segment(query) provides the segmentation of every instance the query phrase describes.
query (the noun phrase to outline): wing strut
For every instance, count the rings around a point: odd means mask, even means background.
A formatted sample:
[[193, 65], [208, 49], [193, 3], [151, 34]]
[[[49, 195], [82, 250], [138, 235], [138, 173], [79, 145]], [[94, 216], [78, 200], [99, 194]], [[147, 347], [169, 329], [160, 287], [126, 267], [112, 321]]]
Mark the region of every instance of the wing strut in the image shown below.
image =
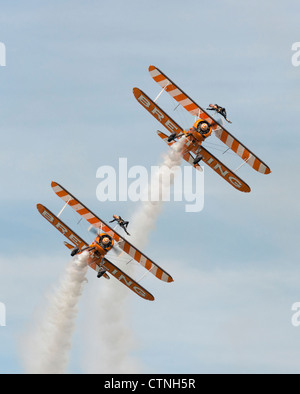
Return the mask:
[[166, 85], [161, 91], [155, 99], [154, 102], [158, 102], [157, 101], [162, 94], [167, 88], [170, 84], [169, 82], [167, 85], [166, 83]]
[[59, 218], [62, 214], [64, 210], [65, 210], [69, 203], [71, 199], [71, 196], [69, 199], [61, 210], [58, 214], [57, 217]]
[[236, 172], [246, 164], [252, 157], [251, 153], [249, 157], [246, 161], [245, 159], [244, 162], [233, 172]]

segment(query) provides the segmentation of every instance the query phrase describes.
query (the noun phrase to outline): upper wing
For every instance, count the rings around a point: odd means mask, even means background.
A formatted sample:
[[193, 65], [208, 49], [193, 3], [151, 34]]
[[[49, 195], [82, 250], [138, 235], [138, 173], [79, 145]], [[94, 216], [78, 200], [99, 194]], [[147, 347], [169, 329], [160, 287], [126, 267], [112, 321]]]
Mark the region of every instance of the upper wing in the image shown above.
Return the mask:
[[215, 123], [214, 119], [213, 119], [197, 104], [185, 93], [170, 79], [161, 71], [157, 68], [152, 65], [148, 68], [150, 73], [155, 82], [156, 82], [167, 92], [192, 115], [206, 120], [211, 123]]
[[257, 171], [264, 174], [269, 174], [271, 171], [267, 165], [245, 146], [224, 128], [221, 124], [216, 121], [202, 108], [185, 93], [170, 79], [156, 67], [151, 65], [149, 71], [152, 77], [156, 82], [190, 113], [193, 115], [208, 121], [211, 124], [216, 136], [234, 152], [250, 165], [253, 168]]
[[89, 245], [80, 237], [55, 215], [48, 209], [42, 205], [41, 204], [37, 204], [37, 208], [41, 215], [59, 231], [70, 241], [77, 247], [81, 249], [83, 247]]
[[270, 168], [260, 159], [252, 152], [239, 141], [222, 126], [218, 125], [215, 129], [215, 135], [226, 145], [234, 152], [250, 165], [254, 169], [260, 173], [267, 174], [271, 173]]
[[130, 243], [124, 239], [114, 230], [102, 220], [99, 218], [64, 188], [55, 182], [52, 182], [52, 187], [55, 193], [78, 213], [82, 216], [92, 225], [96, 228], [98, 228], [110, 235], [118, 243], [118, 247], [120, 248], [148, 270], [154, 275], [158, 278], [164, 281], [168, 282], [172, 282], [173, 278], [165, 271]]

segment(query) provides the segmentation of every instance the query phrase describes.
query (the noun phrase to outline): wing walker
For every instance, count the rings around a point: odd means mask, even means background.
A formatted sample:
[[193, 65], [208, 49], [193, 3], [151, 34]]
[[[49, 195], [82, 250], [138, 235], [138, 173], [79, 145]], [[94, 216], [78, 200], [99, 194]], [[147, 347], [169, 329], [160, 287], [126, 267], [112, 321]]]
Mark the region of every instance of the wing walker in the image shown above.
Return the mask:
[[[137, 88], [133, 88], [133, 93], [138, 102], [168, 130], [168, 135], [160, 131], [157, 131], [159, 137], [163, 140], [170, 146], [183, 137], [186, 139], [182, 153], [183, 159], [196, 168], [196, 170], [201, 170], [199, 163], [202, 161], [229, 183], [233, 187], [242, 192], [251, 192], [250, 187], [238, 176], [205, 148], [203, 144], [213, 133], [230, 149], [243, 159], [243, 163], [240, 167], [247, 163], [255, 170], [263, 174], [269, 174], [271, 171], [269, 167], [251, 151], [224, 128], [225, 127], [215, 120], [208, 114], [207, 110], [213, 110], [225, 117], [228, 122], [226, 110], [216, 104], [210, 105], [209, 109], [205, 110], [194, 101], [169, 78], [164, 73], [154, 66], [150, 65], [149, 70], [150, 74], [154, 81], [158, 83], [162, 89], [157, 97], [154, 101], [146, 95], [143, 91]], [[156, 103], [159, 97], [165, 90], [175, 101], [197, 119], [194, 124], [189, 130], [185, 130], [177, 123]]]
[[[69, 242], [64, 243], [67, 248], [71, 250], [71, 255], [74, 256], [79, 254], [86, 253], [87, 264], [97, 272], [98, 278], [102, 277], [109, 279], [109, 275], [113, 276], [123, 284], [143, 299], [153, 301], [154, 297], [144, 288], [137, 282], [110, 261], [107, 255], [112, 249], [116, 249], [120, 252], [124, 252], [134, 260], [159, 279], [165, 282], [173, 282], [173, 278], [163, 269], [155, 263], [141, 251], [125, 239], [101, 219], [92, 212], [69, 192], [56, 182], [52, 182], [52, 188], [56, 195], [64, 201], [65, 205], [57, 216], [44, 206], [40, 204], [37, 205], [37, 209], [43, 217], [67, 238]], [[60, 217], [67, 205], [71, 207], [90, 224], [95, 231], [97, 235], [92, 244], [87, 243], [63, 222]]]
[[[170, 146], [184, 137], [182, 157], [198, 171], [203, 171], [199, 164], [201, 160], [236, 189], [242, 192], [251, 192], [250, 187], [239, 177], [206, 149], [203, 145], [213, 132], [223, 143], [243, 160], [242, 166], [247, 163], [255, 170], [263, 174], [268, 174], [272, 171], [266, 164], [231, 134], [218, 122], [209, 115], [207, 111], [213, 111], [221, 115], [229, 122], [225, 108], [218, 105], [211, 105], [205, 110], [197, 104], [160, 70], [154, 66], [150, 66], [149, 71], [153, 79], [163, 88], [154, 101], [138, 88], [133, 89], [134, 96], [140, 104], [168, 130], [168, 134], [158, 131], [158, 136]], [[128, 288], [143, 299], [153, 301], [154, 297], [136, 281], [130, 277], [117, 266], [110, 261], [110, 252], [114, 250], [119, 254], [125, 253], [142, 266], [149, 272], [161, 280], [168, 283], [173, 282], [173, 278], [162, 268], [160, 267], [108, 224], [98, 217], [63, 187], [56, 182], [52, 182], [51, 186], [55, 194], [63, 200], [65, 204], [57, 216], [43, 205], [37, 203], [37, 209], [46, 220], [69, 240], [63, 244], [70, 250], [72, 256], [81, 255], [86, 259], [87, 265], [97, 272], [97, 277], [109, 279], [113, 276]], [[185, 130], [168, 115], [156, 102], [165, 90], [175, 101], [196, 118], [195, 122], [189, 130]], [[85, 241], [63, 222], [60, 217], [67, 206], [71, 207], [90, 224], [90, 230], [96, 234], [94, 241], [90, 244]], [[111, 223], [115, 222], [129, 235], [127, 228], [129, 223], [120, 216], [114, 215]]]

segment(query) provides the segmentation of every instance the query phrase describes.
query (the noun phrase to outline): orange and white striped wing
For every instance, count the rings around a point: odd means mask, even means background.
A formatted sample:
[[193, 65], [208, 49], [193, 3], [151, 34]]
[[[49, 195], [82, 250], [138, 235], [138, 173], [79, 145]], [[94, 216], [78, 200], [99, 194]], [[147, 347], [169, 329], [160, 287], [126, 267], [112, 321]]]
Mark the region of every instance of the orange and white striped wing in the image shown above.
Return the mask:
[[161, 71], [157, 68], [155, 66], [151, 65], [149, 69], [150, 74], [154, 80], [156, 82], [173, 98], [187, 110], [192, 115], [202, 119], [206, 120], [210, 123], [215, 123], [215, 121], [197, 104], [182, 90], [170, 79]]
[[156, 67], [151, 65], [149, 71], [153, 79], [180, 104], [192, 115], [205, 120], [211, 124], [217, 138], [218, 138], [234, 152], [250, 165], [255, 170], [264, 174], [269, 174], [271, 171], [267, 165], [245, 146], [224, 128], [221, 124], [216, 121], [202, 108], [184, 92], [170, 79]]
[[94, 227], [99, 229], [105, 232], [114, 238], [114, 240], [118, 242], [122, 238], [109, 226], [95, 215], [84, 205], [78, 200], [70, 193], [60, 185], [53, 181], [51, 185], [53, 190], [57, 195], [59, 197], [85, 219]]
[[141, 264], [144, 268], [150, 272], [159, 279], [166, 282], [173, 282], [173, 278], [163, 269], [156, 264], [150, 259], [130, 243], [128, 241], [124, 240], [117, 245], [122, 249], [122, 250], [130, 256], [136, 261]]
[[[40, 204], [37, 204], [37, 208], [41, 215], [53, 226], [70, 241], [77, 247], [81, 249], [85, 246], [88, 246], [88, 244], [72, 230], [46, 207]], [[64, 244], [67, 244], [70, 249], [74, 248], [75, 247], [66, 243]]]
[[251, 191], [250, 187], [239, 177], [219, 160], [206, 149], [202, 145], [199, 153], [197, 151], [198, 148], [192, 144], [188, 148], [195, 154], [200, 154], [203, 158], [203, 162], [207, 164], [210, 167], [219, 175], [231, 185], [239, 191], [247, 193]]
[[154, 301], [154, 296], [124, 272], [107, 259], [105, 257], [101, 263], [99, 263], [99, 259], [95, 258], [89, 263], [89, 266], [97, 272], [104, 269], [118, 280], [124, 285], [128, 287], [131, 290], [137, 295], [146, 300]]
[[134, 88], [133, 93], [138, 102], [154, 117], [170, 132], [172, 133], [176, 132], [176, 134], [184, 133], [184, 130], [161, 108], [149, 97], [142, 91], [138, 88]]
[[114, 230], [102, 220], [93, 213], [70, 193], [60, 185], [55, 182], [52, 182], [52, 188], [57, 195], [70, 206], [79, 214], [89, 222], [94, 227], [100, 229], [108, 234], [118, 243], [118, 247], [130, 256], [144, 267], [160, 280], [167, 282], [172, 282], [173, 278], [166, 272], [145, 255], [129, 242], [125, 240]]
[[267, 174], [271, 173], [270, 168], [260, 159], [239, 141], [222, 126], [218, 125], [215, 129], [215, 134], [217, 138], [218, 138], [234, 152], [250, 165], [253, 169], [263, 174]]
[[[197, 152], [199, 145], [193, 143], [187, 139], [185, 144], [185, 148], [182, 155], [184, 160], [186, 161], [199, 171], [203, 171], [201, 166], [198, 164], [194, 165], [194, 157], [189, 153], [192, 152], [196, 155], [201, 154], [203, 158], [203, 162], [212, 168], [215, 172], [221, 176], [230, 184], [235, 188], [240, 191], [245, 192], [250, 192], [251, 190], [249, 186], [240, 178], [233, 172], [222, 163], [214, 156], [207, 150], [201, 145], [201, 151]], [[159, 131], [156, 132], [162, 140], [163, 140], [170, 146], [174, 145], [174, 141], [168, 143], [168, 139], [167, 135]]]

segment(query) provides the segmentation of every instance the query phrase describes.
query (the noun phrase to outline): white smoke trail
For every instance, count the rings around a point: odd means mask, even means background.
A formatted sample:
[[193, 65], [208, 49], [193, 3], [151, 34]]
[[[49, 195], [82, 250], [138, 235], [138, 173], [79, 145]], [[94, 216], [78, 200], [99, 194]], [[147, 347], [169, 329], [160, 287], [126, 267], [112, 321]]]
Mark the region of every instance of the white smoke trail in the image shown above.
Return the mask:
[[[162, 197], [168, 194], [173, 183], [175, 174], [178, 167], [180, 166], [182, 157], [181, 153], [186, 139], [183, 137], [173, 145], [165, 156], [162, 164], [159, 170], [152, 179], [148, 189], [148, 198], [140, 207], [131, 220], [133, 226], [131, 242], [139, 248], [145, 247], [148, 241], [150, 233], [155, 227], [156, 222], [160, 214], [164, 204]], [[161, 198], [157, 201], [152, 201], [150, 196], [160, 196]]]
[[72, 335], [74, 331], [77, 314], [77, 307], [86, 279], [87, 266], [85, 252], [71, 261], [67, 267], [64, 276], [58, 286], [48, 298], [49, 304], [45, 311], [44, 316], [34, 323], [35, 326], [23, 343], [23, 362], [26, 373], [33, 374], [62, 374], [66, 373], [72, 341]]
[[[88, 311], [88, 317], [89, 321], [85, 351], [85, 364], [83, 367], [86, 373], [98, 374], [109, 373], [119, 374], [130, 373], [142, 373], [142, 367], [139, 360], [134, 357], [132, 353], [137, 345], [137, 340], [134, 335], [134, 331], [130, 326], [130, 314], [129, 301], [134, 295], [125, 287], [111, 278], [111, 283], [101, 283], [101, 287], [97, 299], [96, 307], [92, 311]], [[131, 226], [130, 231], [132, 235], [129, 241], [139, 248], [144, 248], [159, 216], [164, 202], [162, 200], [158, 201], [153, 201], [149, 200], [142, 203], [131, 221]], [[160, 195], [165, 191], [170, 188], [173, 180], [168, 178], [169, 174], [176, 171], [176, 169], [181, 163], [181, 152], [186, 138], [182, 138], [179, 142], [175, 143], [165, 156], [159, 171], [154, 176], [149, 186], [148, 192]], [[129, 265], [125, 269], [128, 272]], [[93, 297], [95, 300], [95, 291]]]
[[84, 343], [82, 365], [83, 372], [89, 374], [117, 374], [140, 373], [138, 360], [132, 356], [132, 352], [137, 344], [129, 324], [130, 309], [129, 302], [130, 298], [129, 293], [132, 293], [126, 287], [113, 278], [109, 282], [102, 278], [95, 286], [90, 286], [88, 290], [87, 298], [94, 301], [92, 303], [87, 301], [85, 310], [84, 335], [83, 343]]

